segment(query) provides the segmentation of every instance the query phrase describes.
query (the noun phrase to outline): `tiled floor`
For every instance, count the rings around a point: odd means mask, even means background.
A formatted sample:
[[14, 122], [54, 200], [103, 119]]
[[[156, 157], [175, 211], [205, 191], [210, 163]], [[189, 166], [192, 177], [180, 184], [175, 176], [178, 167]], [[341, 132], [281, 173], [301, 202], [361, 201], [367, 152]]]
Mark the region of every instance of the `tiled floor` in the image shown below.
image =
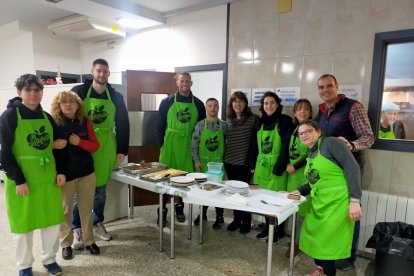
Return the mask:
[[[214, 209], [210, 207], [208, 215], [209, 220], [205, 226], [205, 242], [200, 246], [198, 236], [198, 227], [193, 227], [193, 240], [187, 240], [187, 223], [176, 223], [175, 259], [169, 259], [169, 228], [165, 228], [164, 243], [164, 252], [158, 252], [158, 229], [155, 224], [156, 218], [156, 206], [136, 207], [134, 219], [124, 219], [106, 224], [107, 229], [112, 234], [114, 239], [109, 242], [96, 241], [101, 248], [101, 256], [92, 256], [86, 251], [74, 251], [75, 255], [73, 259], [68, 261], [61, 258], [61, 249], [59, 249], [57, 260], [64, 270], [64, 275], [213, 275], [264, 275], [266, 267], [267, 245], [264, 241], [259, 241], [255, 237], [259, 230], [254, 228], [248, 235], [243, 235], [238, 232], [231, 233], [225, 230], [213, 230], [211, 226], [214, 215]], [[4, 201], [4, 187], [0, 184], [0, 275], [17, 275], [12, 238], [9, 229]], [[289, 261], [285, 256], [289, 239], [287, 237], [273, 247], [273, 258], [272, 275], [287, 275]], [[373, 275], [373, 266], [368, 259], [358, 258], [355, 269], [347, 272], [338, 272], [337, 275]], [[313, 260], [303, 254], [299, 254], [295, 259], [295, 266], [294, 275], [307, 275], [314, 267]], [[39, 260], [40, 252], [40, 238], [37, 231], [34, 240], [34, 251], [35, 260], [33, 267], [34, 275], [47, 275]], [[226, 210], [226, 225], [231, 221], [231, 212]]]

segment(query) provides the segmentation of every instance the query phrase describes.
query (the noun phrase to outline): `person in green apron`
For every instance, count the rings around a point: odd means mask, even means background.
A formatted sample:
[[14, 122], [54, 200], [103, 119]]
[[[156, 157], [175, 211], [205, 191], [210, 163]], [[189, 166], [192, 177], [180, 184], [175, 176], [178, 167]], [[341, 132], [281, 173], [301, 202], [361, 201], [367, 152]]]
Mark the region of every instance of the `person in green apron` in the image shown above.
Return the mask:
[[41, 262], [51, 275], [59, 275], [63, 272], [61, 268], [56, 262], [55, 257], [58, 250], [58, 242], [59, 226], [64, 220], [64, 216], [61, 195], [61, 186], [65, 184], [65, 176], [62, 172], [64, 160], [55, 157], [52, 152], [54, 140], [59, 138], [58, 130], [51, 115], [45, 112], [40, 105], [43, 94], [43, 84], [34, 74], [24, 74], [16, 80], [16, 87], [18, 96], [9, 101], [7, 108], [0, 117], [0, 141], [1, 145], [0, 158], [1, 166], [6, 175], [4, 180], [5, 184], [6, 207], [10, 225], [10, 229], [14, 236], [16, 247], [16, 260], [19, 270], [19, 275], [33, 275], [32, 271], [33, 257], [32, 251], [34, 230], [39, 229], [41, 234], [42, 244]]
[[[227, 126], [226, 122], [221, 120], [218, 118], [219, 106], [218, 100], [214, 98], [209, 98], [206, 102], [206, 119], [200, 121], [196, 124], [195, 129], [192, 135], [192, 143], [191, 148], [192, 158], [194, 162], [196, 171], [204, 173], [208, 171], [207, 164], [209, 162], [223, 162], [224, 151], [225, 147], [225, 139], [227, 131]], [[219, 229], [224, 223], [223, 213], [225, 209], [216, 207], [216, 220], [213, 225], [213, 229]], [[207, 221], [207, 206], [204, 206], [202, 213], [203, 219]], [[200, 215], [194, 221], [194, 225], [199, 225]]]
[[[197, 122], [205, 118], [205, 110], [203, 102], [193, 95], [191, 88], [192, 84], [191, 75], [186, 72], [176, 73], [175, 79], [178, 91], [162, 100], [159, 107], [159, 112], [161, 121], [160, 130], [160, 136], [164, 138], [160, 153], [159, 162], [166, 164], [168, 167], [189, 172], [194, 172], [194, 165], [191, 154], [191, 139], [194, 128]], [[183, 210], [185, 205], [180, 197], [178, 202], [175, 206], [177, 221], [181, 222], [185, 222], [185, 216]], [[166, 207], [168, 195], [164, 195], [163, 217], [163, 225], [166, 226], [166, 218], [168, 209]]]
[[[287, 177], [286, 167], [289, 161], [289, 141], [292, 131], [292, 119], [289, 115], [282, 114], [283, 106], [279, 97], [273, 92], [268, 91], [262, 96], [260, 110], [262, 114], [260, 127], [257, 131], [257, 150], [253, 152], [251, 164], [256, 164], [252, 167], [253, 177], [253, 184], [259, 185], [261, 188], [276, 191], [286, 191]], [[268, 238], [269, 219], [265, 217], [266, 224], [263, 227], [261, 232], [256, 237], [260, 240], [264, 240]], [[283, 229], [284, 223], [278, 225], [275, 232], [274, 241], [276, 243], [280, 240], [283, 235]]]
[[405, 130], [404, 125], [400, 120], [396, 120], [399, 110], [399, 106], [393, 102], [386, 102], [382, 104], [382, 108], [380, 126], [378, 137], [384, 139], [405, 139]]
[[[93, 80], [86, 80], [83, 84], [75, 86], [71, 90], [78, 94], [84, 102], [85, 111], [92, 121], [94, 129], [100, 145], [99, 149], [92, 154], [96, 178], [96, 186], [93, 213], [93, 231], [95, 236], [103, 240], [110, 240], [112, 237], [106, 230], [103, 224], [104, 218], [104, 210], [106, 199], [106, 186], [112, 172], [114, 166], [123, 162], [128, 152], [129, 144], [129, 122], [127, 109], [122, 95], [113, 88], [108, 82], [108, 78], [110, 74], [108, 62], [103, 59], [96, 59], [93, 63], [92, 72]], [[74, 235], [74, 248], [79, 249], [84, 248], [81, 231], [81, 223], [75, 198], [72, 216], [72, 228]]]
[[[305, 99], [300, 99], [295, 102], [293, 109], [294, 115], [295, 116], [294, 121], [295, 128], [290, 138], [289, 147], [289, 162], [286, 169], [288, 173], [287, 184], [287, 191], [290, 192], [294, 191], [307, 182], [304, 176], [304, 171], [306, 164], [306, 160], [309, 150], [300, 140], [298, 136], [298, 124], [304, 120], [312, 118], [312, 106], [309, 100]], [[298, 216], [296, 222], [296, 231], [294, 249], [295, 249], [294, 253], [295, 257], [299, 252], [299, 247], [298, 243], [300, 230], [303, 223], [303, 218], [307, 211], [310, 199], [308, 196], [306, 201], [299, 206]], [[289, 245], [286, 253], [286, 257], [290, 257], [290, 247]]]
[[310, 151], [304, 173], [308, 183], [293, 192], [311, 196], [311, 202], [302, 227], [299, 246], [301, 251], [314, 258], [317, 267], [310, 275], [314, 276], [335, 275], [336, 271], [335, 260], [348, 258], [351, 254], [352, 243], [354, 228], [354, 222], [359, 220], [362, 215], [360, 203], [361, 193], [361, 180], [359, 166], [351, 152], [342, 141], [334, 137], [321, 138], [321, 129], [315, 121], [305, 120], [299, 124], [298, 134], [302, 143], [308, 147]]

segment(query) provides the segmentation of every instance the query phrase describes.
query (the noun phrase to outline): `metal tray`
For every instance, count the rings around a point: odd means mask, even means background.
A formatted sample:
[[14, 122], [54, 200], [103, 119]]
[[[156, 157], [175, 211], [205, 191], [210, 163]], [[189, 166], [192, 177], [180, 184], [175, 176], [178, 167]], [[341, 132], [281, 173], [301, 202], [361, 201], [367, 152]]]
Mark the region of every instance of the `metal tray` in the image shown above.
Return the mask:
[[[170, 177], [180, 176], [188, 174], [187, 173], [187, 172], [179, 170], [171, 169], [172, 168], [168, 169], [163, 169], [163, 170], [155, 171], [143, 174], [140, 175], [140, 178], [147, 181], [154, 182], [158, 182], [169, 181]], [[166, 170], [165, 171], [165, 175], [158, 178], [159, 177], [154, 178], [151, 174], [155, 172], [158, 172], [162, 174], [164, 170]], [[169, 172], [169, 171], [173, 171], [174, 173], [172, 176]]]
[[138, 176], [138, 175], [147, 174], [153, 172], [160, 171], [166, 169], [167, 165], [157, 162], [149, 162], [147, 163], [140, 163], [138, 164], [134, 163], [130, 163], [123, 167], [122, 166], [122, 171], [126, 174]]

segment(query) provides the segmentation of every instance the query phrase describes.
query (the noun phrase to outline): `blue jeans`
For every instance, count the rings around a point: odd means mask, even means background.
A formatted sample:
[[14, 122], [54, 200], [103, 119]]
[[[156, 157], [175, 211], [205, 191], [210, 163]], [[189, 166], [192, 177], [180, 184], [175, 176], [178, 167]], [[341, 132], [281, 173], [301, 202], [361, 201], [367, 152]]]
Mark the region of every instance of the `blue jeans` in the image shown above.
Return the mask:
[[[95, 192], [95, 194], [93, 212], [93, 225], [95, 225], [100, 222], [103, 222], [104, 218], [104, 210], [106, 199], [106, 185], [98, 187], [96, 187]], [[72, 214], [72, 230], [77, 228], [81, 228], [81, 223], [79, 213], [77, 206], [77, 198], [75, 194], [73, 205]]]

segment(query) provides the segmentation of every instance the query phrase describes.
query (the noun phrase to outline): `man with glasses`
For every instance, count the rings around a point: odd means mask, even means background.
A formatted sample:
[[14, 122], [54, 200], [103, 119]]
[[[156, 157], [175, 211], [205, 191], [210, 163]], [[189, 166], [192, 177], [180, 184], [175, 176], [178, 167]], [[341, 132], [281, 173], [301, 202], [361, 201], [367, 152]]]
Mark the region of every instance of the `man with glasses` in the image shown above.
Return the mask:
[[[319, 105], [319, 110], [316, 117], [316, 120], [320, 126], [323, 136], [327, 137], [331, 136], [336, 137], [345, 143], [352, 153], [359, 165], [361, 172], [363, 176], [365, 159], [364, 158], [364, 150], [371, 147], [375, 140], [367, 114], [366, 110], [360, 102], [348, 98], [342, 94], [338, 94], [339, 86], [335, 77], [329, 74], [325, 74], [318, 79], [317, 84], [320, 97], [324, 102]], [[342, 270], [350, 270], [356, 258], [356, 253], [358, 244], [359, 234], [360, 222], [356, 220], [351, 252], [351, 258], [337, 261], [337, 269]]]
[[[113, 88], [108, 82], [110, 74], [108, 62], [103, 59], [96, 59], [93, 63], [92, 72], [93, 80], [86, 80], [84, 84], [73, 87], [72, 91], [76, 92], [84, 102], [85, 111], [92, 120], [93, 126], [100, 145], [99, 149], [92, 154], [94, 161], [94, 165], [96, 177], [96, 186], [93, 213], [93, 229], [94, 235], [103, 240], [110, 240], [111, 236], [106, 230], [103, 224], [104, 218], [104, 210], [106, 198], [106, 185], [112, 172], [113, 167], [117, 164], [121, 164], [128, 152], [129, 142], [129, 125], [128, 114], [124, 100], [122, 95]], [[82, 249], [83, 245], [82, 236], [80, 230], [80, 220], [77, 205], [74, 203], [72, 227], [75, 239], [74, 246], [75, 249]]]

